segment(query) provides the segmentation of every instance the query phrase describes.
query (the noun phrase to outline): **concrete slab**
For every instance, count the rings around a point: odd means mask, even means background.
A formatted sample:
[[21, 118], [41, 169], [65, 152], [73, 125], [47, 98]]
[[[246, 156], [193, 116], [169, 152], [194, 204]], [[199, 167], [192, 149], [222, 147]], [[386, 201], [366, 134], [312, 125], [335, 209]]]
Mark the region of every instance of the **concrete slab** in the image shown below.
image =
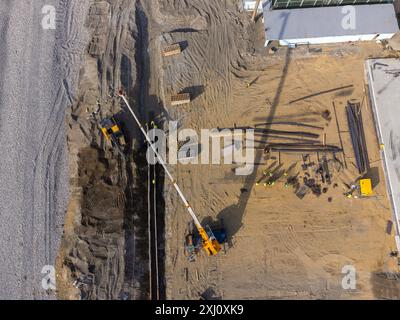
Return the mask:
[[400, 154], [400, 127], [399, 123], [400, 115], [400, 60], [396, 59], [372, 59], [366, 61], [366, 69], [369, 86], [372, 107], [374, 114], [378, 137], [379, 142], [381, 145], [383, 163], [385, 171], [388, 193], [391, 200], [396, 228], [396, 236], [398, 237], [399, 233], [400, 219]]

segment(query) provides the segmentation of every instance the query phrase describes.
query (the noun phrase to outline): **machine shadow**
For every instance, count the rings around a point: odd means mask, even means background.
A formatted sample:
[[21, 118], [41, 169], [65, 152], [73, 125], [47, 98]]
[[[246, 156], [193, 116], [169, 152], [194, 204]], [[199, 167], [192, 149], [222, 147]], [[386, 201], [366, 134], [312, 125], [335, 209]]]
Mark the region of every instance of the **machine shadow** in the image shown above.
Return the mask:
[[[228, 244], [231, 246], [233, 237], [235, 236], [242, 226], [243, 217], [253, 188], [257, 181], [257, 171], [261, 163], [263, 156], [262, 150], [268, 138], [266, 137], [264, 141], [259, 141], [255, 144], [256, 154], [254, 164], [254, 169], [252, 173], [246, 177], [243, 187], [241, 189], [241, 194], [238, 202], [236, 205], [232, 205], [224, 209], [218, 214], [218, 218], [223, 220], [226, 230]], [[276, 93], [272, 103], [270, 111], [266, 119], [264, 129], [270, 129], [274, 119], [278, 105], [279, 105], [283, 88], [285, 84], [290, 63], [292, 49], [286, 48], [285, 63]]]

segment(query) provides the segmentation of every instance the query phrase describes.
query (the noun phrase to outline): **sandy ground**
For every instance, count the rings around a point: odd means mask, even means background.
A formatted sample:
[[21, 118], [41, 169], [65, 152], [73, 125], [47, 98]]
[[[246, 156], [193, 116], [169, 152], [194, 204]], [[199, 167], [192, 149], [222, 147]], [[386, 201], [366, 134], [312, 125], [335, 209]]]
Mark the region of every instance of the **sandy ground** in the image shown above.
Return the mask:
[[[166, 299], [198, 299], [203, 292], [207, 298], [240, 299], [311, 299], [398, 298], [397, 261], [388, 255], [395, 248], [393, 236], [385, 233], [387, 221], [391, 216], [370, 109], [365, 95], [363, 62], [367, 57], [388, 55], [379, 44], [349, 44], [316, 48], [280, 49], [273, 55], [263, 48], [262, 22], [250, 23], [249, 15], [237, 9], [236, 1], [154, 0], [93, 1], [86, 22], [91, 37], [84, 66], [80, 74], [78, 101], [67, 114], [71, 192], [63, 242], [58, 261], [59, 298], [74, 299], [148, 299], [147, 238], [146, 168], [136, 127], [129, 118], [122, 119], [133, 147], [129, 152], [130, 161], [122, 161], [98, 133], [98, 121], [89, 117], [100, 101], [99, 118], [124, 110], [114, 99], [107, 99], [109, 93], [119, 87], [125, 88], [132, 103], [144, 123], [151, 119], [166, 127], [171, 119], [178, 121], [180, 128], [200, 129], [263, 125], [272, 121], [293, 121], [323, 127], [319, 129], [301, 128], [326, 137], [327, 144], [339, 145], [339, 136], [331, 102], [336, 104], [347, 168], [338, 165], [337, 161], [330, 160], [333, 180], [326, 193], [318, 197], [309, 193], [303, 200], [297, 198], [292, 187], [285, 190], [283, 177], [272, 187], [254, 185], [267, 167], [278, 160], [277, 155], [268, 161], [261, 153], [257, 154], [257, 168], [251, 176], [237, 177], [232, 172], [233, 166], [215, 165], [177, 165], [170, 168], [201, 221], [212, 223], [222, 218], [229, 236], [228, 249], [217, 257], [209, 258], [202, 253], [195, 263], [189, 263], [184, 253], [183, 244], [190, 218], [172, 186], [166, 181], [163, 195], [165, 202], [165, 243], [160, 243], [160, 252], [165, 252], [165, 271]], [[375, 197], [368, 199], [347, 199], [343, 194], [357, 177], [344, 110], [345, 102], [352, 97], [362, 103]], [[342, 269], [346, 265], [355, 266], [357, 273], [357, 289], [348, 291], [341, 288]], [[281, 171], [289, 168], [302, 179], [307, 173], [300, 168], [300, 155], [280, 155]], [[170, 107], [170, 95], [181, 91], [192, 93], [193, 100], [188, 106]], [[164, 59], [160, 53], [163, 46], [180, 41], [186, 46], [181, 55]], [[289, 101], [317, 92], [353, 84], [351, 89], [318, 96], [293, 104]], [[257, 136], [257, 147], [264, 147], [265, 142], [280, 141], [273, 137]], [[292, 126], [274, 125], [270, 129], [293, 130]], [[330, 113], [330, 120], [321, 116], [327, 109]]]
[[[397, 261], [388, 255], [395, 247], [393, 236], [385, 233], [387, 220], [391, 217], [370, 108], [365, 97], [363, 61], [368, 57], [385, 55], [380, 45], [368, 44], [325, 46], [320, 50], [308, 51], [305, 47], [294, 50], [281, 49], [275, 54], [270, 56], [257, 45], [261, 29], [254, 35], [252, 28], [243, 17], [218, 2], [199, 2], [185, 1], [193, 6], [184, 14], [205, 17], [200, 31], [164, 33], [160, 39], [162, 44], [187, 40], [187, 48], [182, 55], [163, 61], [164, 103], [171, 118], [180, 121], [181, 128], [231, 128], [235, 126], [250, 126], [276, 120], [307, 122], [323, 127], [329, 144], [340, 145], [335, 119], [327, 121], [321, 117], [323, 111], [328, 110], [333, 114], [332, 100], [336, 103], [348, 169], [333, 173], [338, 188], [329, 187], [327, 193], [319, 197], [307, 195], [302, 201], [295, 196], [293, 189], [284, 189], [282, 180], [272, 187], [254, 186], [262, 173], [274, 160], [266, 161], [262, 155], [256, 156], [260, 163], [255, 173], [245, 178], [234, 177], [229, 166], [197, 165], [180, 165], [174, 168], [178, 182], [202, 221], [214, 221], [223, 218], [231, 244], [226, 253], [214, 258], [201, 256], [196, 263], [188, 263], [183, 250], [184, 237], [190, 219], [171, 187], [167, 188], [166, 270], [167, 297], [173, 299], [197, 299], [200, 294], [227, 299], [282, 299], [289, 298], [312, 299], [338, 299], [396, 297], [397, 292], [377, 290], [376, 273], [397, 271]], [[351, 183], [357, 176], [344, 110], [347, 100], [355, 98], [363, 103], [363, 112], [368, 148], [372, 169], [370, 173], [375, 182], [375, 197], [371, 199], [348, 199], [342, 194], [346, 191], [343, 183]], [[192, 104], [182, 107], [169, 107], [169, 93], [201, 87]], [[353, 265], [357, 272], [357, 289], [348, 291], [342, 289], [342, 269], [346, 265]], [[317, 92], [352, 84], [354, 89], [319, 96], [293, 104], [289, 101]], [[301, 178], [305, 175], [299, 166], [302, 157], [281, 155], [282, 168], [287, 170], [294, 162]], [[165, 22], [174, 20], [178, 4], [174, 7], [167, 1], [160, 1]], [[278, 141], [261, 137], [260, 147], [267, 141]], [[273, 129], [291, 129], [283, 126], [272, 126]], [[246, 83], [256, 81], [248, 89]]]
[[[45, 265], [55, 266], [55, 259], [60, 241], [67, 202], [68, 192], [64, 118], [66, 108], [73, 98], [83, 46], [84, 32], [82, 16], [86, 15], [86, 5], [74, 0], [53, 1], [18, 1], [6, 0], [0, 2], [0, 38], [2, 44], [0, 50], [0, 149], [2, 156], [0, 171], [1, 182], [0, 191], [0, 240], [2, 244], [0, 252], [0, 298], [17, 299], [38, 299], [52, 296], [51, 292], [44, 291], [41, 285], [44, 276], [41, 272]], [[42, 30], [42, 8], [45, 4], [56, 6], [56, 30]]]

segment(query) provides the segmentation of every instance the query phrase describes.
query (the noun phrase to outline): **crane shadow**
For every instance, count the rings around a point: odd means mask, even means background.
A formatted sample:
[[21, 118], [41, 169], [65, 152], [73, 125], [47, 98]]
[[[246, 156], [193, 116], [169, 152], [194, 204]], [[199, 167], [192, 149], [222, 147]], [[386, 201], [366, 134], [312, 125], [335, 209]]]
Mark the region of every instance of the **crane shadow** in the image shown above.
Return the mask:
[[[263, 156], [262, 148], [268, 139], [266, 136], [265, 141], [258, 141], [255, 145], [256, 154], [255, 155], [255, 163], [253, 172], [245, 178], [244, 186], [241, 189], [242, 191], [237, 204], [232, 205], [225, 208], [218, 214], [218, 219], [223, 219], [226, 230], [228, 244], [232, 245], [232, 238], [240, 229], [243, 225], [243, 217], [253, 188], [257, 180], [257, 172]], [[264, 129], [270, 129], [274, 119], [278, 106], [279, 106], [283, 88], [286, 82], [287, 75], [291, 60], [292, 49], [286, 47], [285, 62], [279, 84], [275, 95], [271, 105], [270, 111], [266, 119]], [[282, 17], [285, 19], [281, 33], [283, 34], [289, 15], [290, 14], [286, 14]]]

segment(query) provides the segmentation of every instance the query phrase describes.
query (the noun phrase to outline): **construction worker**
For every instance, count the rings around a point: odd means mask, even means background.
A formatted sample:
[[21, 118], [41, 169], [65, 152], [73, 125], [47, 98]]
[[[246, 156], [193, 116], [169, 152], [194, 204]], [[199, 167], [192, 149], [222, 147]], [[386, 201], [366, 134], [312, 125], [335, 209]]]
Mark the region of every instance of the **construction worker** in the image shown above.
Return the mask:
[[155, 129], [159, 128], [158, 127], [153, 120], [152, 122], [151, 120], [150, 124], [151, 128]]
[[268, 186], [266, 185], [271, 186], [275, 185], [275, 181], [274, 180], [270, 180], [265, 184], [263, 185]]

